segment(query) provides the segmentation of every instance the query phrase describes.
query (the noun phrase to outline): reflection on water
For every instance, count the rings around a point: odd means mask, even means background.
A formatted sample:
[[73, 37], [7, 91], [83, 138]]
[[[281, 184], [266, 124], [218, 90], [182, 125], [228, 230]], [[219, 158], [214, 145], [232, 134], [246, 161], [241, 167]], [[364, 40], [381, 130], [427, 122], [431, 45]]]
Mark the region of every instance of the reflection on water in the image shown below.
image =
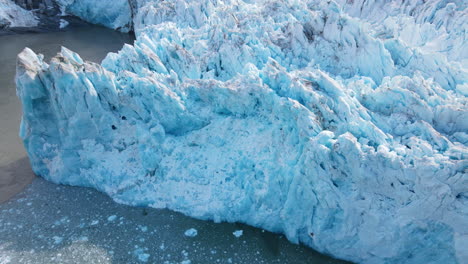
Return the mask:
[[[29, 34], [0, 36], [0, 216], [0, 262], [26, 263], [135, 263], [146, 260], [151, 263], [201, 263], [345, 263], [330, 258], [305, 247], [289, 243], [284, 237], [240, 224], [214, 223], [207, 221], [200, 221], [166, 210], [130, 207], [114, 203], [111, 199], [95, 190], [65, 186], [59, 186], [36, 178], [28, 188], [3, 204], [1, 194], [12, 193], [13, 188], [24, 188], [33, 177], [21, 142], [17, 135], [21, 113], [21, 106], [15, 94], [14, 78], [16, 55], [27, 46], [37, 53], [43, 53], [47, 61], [60, 50], [60, 46], [64, 46], [78, 53], [86, 60], [100, 62], [108, 52], [119, 50], [125, 42], [130, 44], [133, 40], [131, 36], [99, 27], [85, 27], [67, 31], [42, 34]], [[199, 234], [193, 238], [184, 237], [184, 231], [190, 228], [196, 228]], [[23, 187], [13, 186], [13, 179], [23, 179]], [[232, 233], [236, 230], [243, 230], [243, 235], [237, 239]]]

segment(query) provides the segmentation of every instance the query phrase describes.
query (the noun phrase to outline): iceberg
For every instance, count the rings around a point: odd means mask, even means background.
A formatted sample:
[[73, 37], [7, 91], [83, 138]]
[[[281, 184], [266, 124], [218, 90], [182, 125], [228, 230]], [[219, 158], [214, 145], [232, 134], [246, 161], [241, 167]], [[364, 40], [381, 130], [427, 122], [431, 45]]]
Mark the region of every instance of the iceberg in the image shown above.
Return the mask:
[[[20, 133], [35, 173], [56, 183], [96, 188], [121, 203], [171, 209], [199, 219], [245, 223], [285, 235], [292, 242], [305, 244], [325, 254], [360, 263], [462, 263], [467, 258], [468, 234], [468, 78], [466, 46], [466, 4], [462, 1], [430, 1], [400, 6], [382, 1], [311, 1], [169, 0], [165, 1], [111, 2], [115, 9], [107, 8], [111, 1], [70, 1], [66, 8], [93, 22], [124, 30], [134, 30], [137, 38], [133, 45], [126, 45], [117, 53], [110, 53], [101, 64], [83, 61], [78, 54], [64, 48], [49, 63], [28, 48], [18, 55], [16, 83], [23, 110]], [[404, 25], [409, 25], [420, 35], [412, 37]]]

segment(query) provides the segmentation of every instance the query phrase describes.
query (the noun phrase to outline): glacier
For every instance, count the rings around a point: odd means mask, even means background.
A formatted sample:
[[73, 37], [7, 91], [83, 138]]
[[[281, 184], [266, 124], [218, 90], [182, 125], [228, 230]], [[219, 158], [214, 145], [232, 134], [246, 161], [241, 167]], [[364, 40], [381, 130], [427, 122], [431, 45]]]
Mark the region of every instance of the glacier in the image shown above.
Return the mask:
[[244, 223], [283, 234], [292, 242], [305, 244], [325, 254], [360, 263], [464, 263], [468, 258], [468, 96], [467, 2], [462, 1], [343, 1], [217, 0], [115, 1], [59, 0], [63, 11], [118, 30], [136, 32], [135, 43], [107, 56], [101, 64], [83, 61], [78, 54], [64, 48], [49, 63], [28, 48], [18, 55], [16, 83], [23, 110], [20, 133], [35, 173], [56, 183], [97, 188], [120, 203], [170, 209], [201, 219]]
[[[91, 23], [101, 25], [124, 32], [129, 32], [132, 28], [132, 15], [133, 17], [132, 5], [134, 0], [115, 0], [111, 1], [81, 0], [54, 0], [61, 10], [62, 15], [71, 14]], [[137, 0], [142, 1], [144, 0]]]
[[34, 16], [33, 12], [24, 9], [17, 5], [11, 0], [0, 0], [0, 29], [4, 28], [15, 27], [34, 27], [38, 25], [38, 19]]

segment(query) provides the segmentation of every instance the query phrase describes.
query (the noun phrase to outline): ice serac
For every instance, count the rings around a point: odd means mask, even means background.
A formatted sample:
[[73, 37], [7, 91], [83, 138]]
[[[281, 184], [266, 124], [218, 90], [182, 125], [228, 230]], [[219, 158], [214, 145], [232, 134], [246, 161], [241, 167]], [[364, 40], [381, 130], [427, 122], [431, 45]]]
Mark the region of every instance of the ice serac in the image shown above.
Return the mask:
[[4, 28], [13, 27], [32, 27], [37, 26], [38, 22], [37, 18], [34, 15], [31, 11], [28, 11], [15, 4], [12, 0], [0, 0], [0, 29]]
[[[120, 52], [111, 54], [100, 64], [85, 62], [75, 53], [65, 48], [49, 63], [27, 48], [18, 57], [17, 79], [18, 94], [23, 104], [23, 117], [20, 134], [27, 150], [35, 173], [57, 183], [93, 187], [106, 193], [118, 202], [171, 209], [197, 218], [245, 223], [284, 234], [293, 242], [299, 242], [336, 257], [362, 263], [464, 263], [468, 241], [468, 92], [466, 59], [453, 59], [447, 50], [430, 51], [429, 47], [406, 42], [399, 33], [383, 37], [377, 31], [371, 16], [354, 12], [349, 3], [314, 1], [146, 1], [139, 5], [133, 23], [137, 38], [134, 45], [125, 45]], [[466, 39], [451, 34], [447, 23], [437, 23], [438, 30], [449, 32], [436, 42], [455, 48], [451, 43]], [[440, 20], [426, 20], [422, 23], [416, 18], [414, 28], [425, 27]], [[458, 12], [466, 12], [463, 2], [450, 4]], [[405, 15], [397, 12], [386, 12], [386, 19]], [[466, 25], [467, 16], [459, 16], [459, 25]], [[436, 7], [435, 15], [445, 6], [441, 4]], [[402, 29], [394, 26], [394, 33]]]

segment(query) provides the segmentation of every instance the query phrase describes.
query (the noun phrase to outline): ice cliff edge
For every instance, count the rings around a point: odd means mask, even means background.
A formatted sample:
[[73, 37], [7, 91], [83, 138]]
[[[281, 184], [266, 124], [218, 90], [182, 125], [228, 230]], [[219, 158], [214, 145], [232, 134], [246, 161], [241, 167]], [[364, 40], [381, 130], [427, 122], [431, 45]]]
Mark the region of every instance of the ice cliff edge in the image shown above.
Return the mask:
[[[463, 50], [464, 32], [450, 26], [456, 23], [466, 26], [466, 18], [456, 12], [465, 12], [463, 4], [439, 5], [434, 14], [452, 12], [452, 20], [425, 20], [409, 14], [400, 19], [391, 10], [377, 19], [362, 11], [345, 13], [348, 3], [312, 1], [148, 1], [140, 6], [133, 22], [137, 38], [133, 46], [127, 45], [117, 54], [109, 54], [102, 64], [85, 62], [75, 53], [64, 48], [49, 64], [28, 48], [18, 56], [17, 91], [23, 105], [23, 118], [20, 131], [35, 173], [57, 183], [93, 187], [124, 203], [172, 209], [197, 218], [219, 221], [236, 221], [283, 233], [293, 242], [301, 242], [327, 254], [361, 263], [462, 263], [467, 256], [468, 188], [468, 99], [466, 56]], [[400, 28], [402, 22], [424, 32], [445, 32], [445, 39], [430, 35], [411, 40]], [[452, 49], [434, 49], [435, 44], [447, 47]], [[381, 23], [386, 27], [371, 27]]]

